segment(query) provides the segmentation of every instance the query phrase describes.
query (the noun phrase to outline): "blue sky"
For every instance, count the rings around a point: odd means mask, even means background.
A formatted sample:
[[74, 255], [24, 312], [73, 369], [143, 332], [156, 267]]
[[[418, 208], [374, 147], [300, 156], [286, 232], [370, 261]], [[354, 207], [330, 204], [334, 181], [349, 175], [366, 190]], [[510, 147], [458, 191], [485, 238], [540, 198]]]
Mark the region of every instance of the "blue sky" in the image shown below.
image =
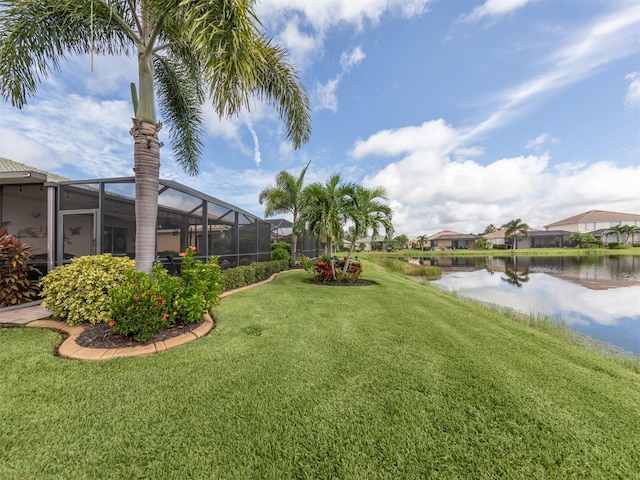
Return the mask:
[[[187, 177], [173, 161], [167, 133], [162, 130], [161, 175], [186, 184], [262, 216], [257, 193], [270, 184], [281, 169], [297, 174], [311, 160], [307, 182], [324, 181], [331, 173], [340, 172], [345, 181], [388, 188], [396, 232], [411, 237], [449, 229], [465, 233], [482, 231], [488, 223], [499, 225], [518, 217], [534, 228], [592, 209], [598, 209], [640, 214], [640, 4], [634, 0], [453, 0], [262, 0], [256, 8], [268, 35], [287, 48], [313, 103], [313, 133], [310, 141], [299, 150], [290, 149], [275, 111], [260, 102], [233, 121], [222, 121], [207, 107], [206, 144], [199, 177]], [[91, 73], [89, 57], [71, 57], [58, 73], [47, 79], [22, 111], [0, 101], [0, 155], [75, 179], [132, 175], [131, 108], [128, 83], [137, 79], [134, 59], [97, 57]]]

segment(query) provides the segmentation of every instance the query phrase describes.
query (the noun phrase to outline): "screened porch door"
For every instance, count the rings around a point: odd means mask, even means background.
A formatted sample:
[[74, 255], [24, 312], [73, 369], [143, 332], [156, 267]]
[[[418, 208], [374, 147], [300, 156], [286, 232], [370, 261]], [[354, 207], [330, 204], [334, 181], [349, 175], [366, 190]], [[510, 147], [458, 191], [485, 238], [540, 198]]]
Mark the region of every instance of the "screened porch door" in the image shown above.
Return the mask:
[[63, 212], [61, 221], [62, 229], [58, 236], [59, 251], [64, 262], [76, 257], [88, 255], [92, 255], [97, 253], [97, 239], [96, 224], [97, 210], [84, 210], [86, 211]]

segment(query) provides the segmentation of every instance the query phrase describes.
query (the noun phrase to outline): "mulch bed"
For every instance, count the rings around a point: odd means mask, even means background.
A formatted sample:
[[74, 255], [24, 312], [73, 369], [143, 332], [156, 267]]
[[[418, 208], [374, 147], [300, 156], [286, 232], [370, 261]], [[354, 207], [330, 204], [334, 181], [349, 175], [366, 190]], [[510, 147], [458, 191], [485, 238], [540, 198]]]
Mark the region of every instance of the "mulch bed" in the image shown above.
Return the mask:
[[95, 348], [116, 348], [142, 346], [175, 337], [191, 331], [200, 326], [202, 322], [183, 325], [185, 324], [178, 324], [156, 334], [151, 340], [144, 342], [139, 342], [130, 337], [122, 335], [116, 332], [106, 323], [101, 323], [93, 325], [87, 325], [81, 335], [77, 338], [76, 343], [82, 347]]

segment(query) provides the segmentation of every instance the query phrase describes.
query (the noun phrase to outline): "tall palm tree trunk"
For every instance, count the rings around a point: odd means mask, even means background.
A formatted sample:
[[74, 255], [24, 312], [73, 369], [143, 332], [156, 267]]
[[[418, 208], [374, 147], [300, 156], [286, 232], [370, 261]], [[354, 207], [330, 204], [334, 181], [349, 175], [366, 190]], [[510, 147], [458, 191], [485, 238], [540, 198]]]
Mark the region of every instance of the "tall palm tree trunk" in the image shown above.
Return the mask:
[[140, 271], [151, 272], [156, 253], [157, 222], [160, 156], [160, 148], [162, 144], [158, 139], [158, 132], [161, 128], [161, 124], [154, 125], [132, 118], [134, 125], [130, 132], [134, 139], [135, 202], [136, 234], [135, 252], [136, 256], [136, 268]]

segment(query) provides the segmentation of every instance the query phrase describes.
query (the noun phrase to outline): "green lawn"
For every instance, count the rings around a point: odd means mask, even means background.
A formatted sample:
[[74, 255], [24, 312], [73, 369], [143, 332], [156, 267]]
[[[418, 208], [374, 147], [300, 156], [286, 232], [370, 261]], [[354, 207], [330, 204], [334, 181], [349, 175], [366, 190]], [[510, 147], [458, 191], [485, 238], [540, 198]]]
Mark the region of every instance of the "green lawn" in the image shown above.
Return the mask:
[[309, 276], [301, 271], [279, 275], [272, 283], [226, 297], [217, 309], [218, 327], [203, 339], [151, 357], [124, 358], [98, 363], [65, 360], [51, 355], [60, 336], [50, 331], [20, 328], [0, 329], [0, 478], [179, 478], [390, 478], [640, 478], [640, 376], [617, 361], [580, 348], [560, 338], [526, 326], [483, 306], [472, 304], [364, 262], [365, 277], [379, 284], [365, 287], [314, 286], [303, 281]]

